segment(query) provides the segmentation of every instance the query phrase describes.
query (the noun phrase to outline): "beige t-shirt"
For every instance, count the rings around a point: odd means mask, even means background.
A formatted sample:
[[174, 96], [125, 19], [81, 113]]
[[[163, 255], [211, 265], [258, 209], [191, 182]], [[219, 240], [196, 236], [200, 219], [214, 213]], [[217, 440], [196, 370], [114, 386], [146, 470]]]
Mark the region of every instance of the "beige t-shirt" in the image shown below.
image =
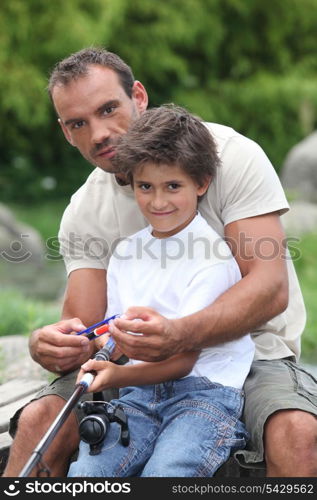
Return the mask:
[[[60, 250], [63, 256], [68, 274], [77, 269], [88, 268], [107, 269], [110, 256], [120, 239], [133, 234], [147, 225], [134, 200], [134, 196], [130, 186], [119, 186], [113, 176], [96, 167], [85, 182], [73, 196], [63, 215], [59, 234]], [[221, 164], [206, 194], [199, 202], [199, 209], [202, 215], [220, 236], [224, 236], [224, 227], [231, 222], [244, 218], [279, 211], [282, 216], [289, 208], [284, 192], [274, 168], [259, 145], [226, 126], [210, 123], [205, 123], [216, 141]], [[300, 353], [300, 337], [305, 327], [306, 317], [305, 307], [293, 264], [290, 257], [287, 261], [289, 277], [289, 304], [287, 310], [251, 333], [256, 345], [255, 359], [276, 359], [295, 355], [298, 360]]]

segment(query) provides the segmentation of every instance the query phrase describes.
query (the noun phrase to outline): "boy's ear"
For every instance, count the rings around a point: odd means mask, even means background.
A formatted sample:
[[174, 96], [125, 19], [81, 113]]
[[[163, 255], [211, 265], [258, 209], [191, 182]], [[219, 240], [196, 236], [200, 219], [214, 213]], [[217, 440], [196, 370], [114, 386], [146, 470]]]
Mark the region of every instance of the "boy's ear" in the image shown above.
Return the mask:
[[203, 183], [203, 184], [197, 187], [197, 195], [200, 196], [204, 195], [206, 192], [207, 191], [212, 179], [211, 176], [207, 176]]

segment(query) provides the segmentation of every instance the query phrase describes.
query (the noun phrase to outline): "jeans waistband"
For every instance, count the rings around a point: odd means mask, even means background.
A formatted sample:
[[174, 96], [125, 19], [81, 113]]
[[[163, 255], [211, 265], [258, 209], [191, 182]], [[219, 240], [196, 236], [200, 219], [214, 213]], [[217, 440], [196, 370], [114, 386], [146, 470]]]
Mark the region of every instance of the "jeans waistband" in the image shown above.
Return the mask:
[[208, 378], [204, 377], [188, 376], [190, 377], [185, 377], [181, 379], [170, 381], [155, 385], [156, 390], [165, 391], [170, 393], [171, 391], [175, 396], [179, 393], [189, 392], [198, 390], [209, 389], [220, 387], [222, 387], [220, 384], [212, 383]]

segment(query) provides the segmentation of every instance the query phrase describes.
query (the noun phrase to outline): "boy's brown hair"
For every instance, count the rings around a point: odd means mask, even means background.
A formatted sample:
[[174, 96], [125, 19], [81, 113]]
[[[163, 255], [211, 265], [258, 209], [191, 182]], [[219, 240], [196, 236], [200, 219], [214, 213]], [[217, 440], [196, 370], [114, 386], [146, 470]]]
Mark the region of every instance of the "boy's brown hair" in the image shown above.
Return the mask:
[[149, 163], [171, 165], [176, 165], [183, 169], [200, 187], [206, 180], [214, 177], [220, 161], [218, 157], [215, 143], [210, 133], [200, 118], [193, 115], [183, 108], [170, 104], [150, 109], [144, 112], [131, 126], [125, 135], [123, 135], [118, 145], [114, 161], [120, 172], [124, 173], [131, 185], [133, 181], [133, 173], [139, 166]]

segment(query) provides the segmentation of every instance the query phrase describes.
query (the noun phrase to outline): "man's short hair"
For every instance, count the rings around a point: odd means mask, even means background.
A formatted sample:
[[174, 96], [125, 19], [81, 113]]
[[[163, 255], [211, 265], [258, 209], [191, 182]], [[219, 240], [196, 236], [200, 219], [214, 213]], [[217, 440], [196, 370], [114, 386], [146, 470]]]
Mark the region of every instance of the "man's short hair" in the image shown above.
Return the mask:
[[118, 170], [127, 176], [128, 181], [132, 184], [135, 169], [148, 163], [173, 165], [177, 165], [181, 168], [200, 185], [204, 185], [205, 180], [215, 176], [217, 168], [220, 162], [213, 137], [200, 118], [191, 114], [184, 108], [169, 104], [147, 110], [134, 122], [119, 142], [114, 160]]
[[90, 65], [97, 65], [112, 69], [118, 76], [121, 84], [128, 97], [132, 98], [132, 90], [134, 82], [134, 76], [131, 69], [117, 54], [110, 52], [103, 48], [86, 48], [72, 54], [55, 65], [49, 78], [48, 91], [52, 98], [52, 91], [56, 85], [62, 85], [66, 86], [69, 82], [88, 75]]

